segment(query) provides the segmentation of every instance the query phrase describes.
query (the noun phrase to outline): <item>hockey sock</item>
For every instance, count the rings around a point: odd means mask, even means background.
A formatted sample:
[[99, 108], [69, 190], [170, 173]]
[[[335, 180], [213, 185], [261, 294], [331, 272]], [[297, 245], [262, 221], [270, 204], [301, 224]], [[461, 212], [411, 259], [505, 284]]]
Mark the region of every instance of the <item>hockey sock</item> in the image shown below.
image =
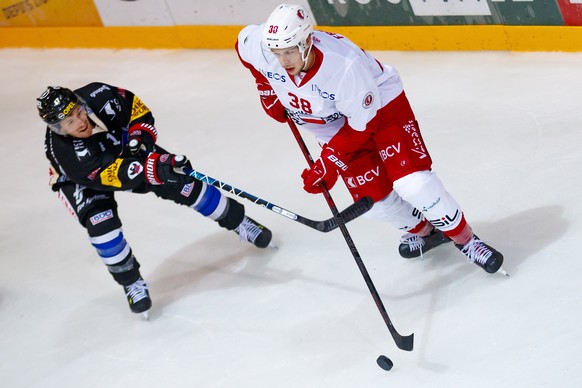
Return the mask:
[[444, 234], [452, 240], [456, 244], [465, 246], [464, 245], [470, 241], [473, 235], [472, 229], [470, 225], [466, 221], [463, 214], [460, 224], [455, 228], [451, 230], [447, 231], [443, 231], [443, 235]]
[[227, 198], [228, 202], [227, 207], [222, 216], [218, 220], [219, 225], [224, 228], [228, 230], [232, 230], [239, 226], [243, 220], [245, 215], [245, 210], [244, 206], [235, 200], [231, 198]]
[[107, 266], [109, 271], [117, 282], [122, 285], [131, 284], [139, 278], [139, 264], [133, 255], [130, 247], [125, 239], [121, 227], [114, 230], [103, 235], [90, 237], [90, 242], [95, 248], [102, 261]]
[[423, 237], [423, 236], [427, 236], [434, 228], [426, 219], [423, 219], [420, 223], [413, 228], [409, 230], [408, 229], [408, 233]]
[[196, 201], [191, 207], [203, 215], [216, 221], [223, 215], [228, 205], [228, 198], [221, 193], [218, 189], [203, 182], [203, 185]]

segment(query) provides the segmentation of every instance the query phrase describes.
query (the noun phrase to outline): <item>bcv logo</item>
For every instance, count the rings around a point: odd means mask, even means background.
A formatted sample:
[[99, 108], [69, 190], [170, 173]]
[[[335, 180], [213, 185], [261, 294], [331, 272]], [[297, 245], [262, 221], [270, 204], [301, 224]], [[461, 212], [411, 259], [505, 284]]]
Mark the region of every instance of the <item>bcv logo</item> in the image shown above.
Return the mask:
[[349, 177], [345, 178], [346, 185], [350, 188], [357, 188], [358, 186], [362, 186], [369, 182], [373, 181], [377, 177], [378, 177], [380, 173], [379, 169], [381, 168], [377, 165], [376, 168], [368, 171], [361, 175], [353, 177]]
[[401, 146], [400, 142], [395, 145], [391, 145], [386, 147], [386, 148], [379, 151], [380, 156], [382, 160], [383, 161], [395, 155], [400, 153]]

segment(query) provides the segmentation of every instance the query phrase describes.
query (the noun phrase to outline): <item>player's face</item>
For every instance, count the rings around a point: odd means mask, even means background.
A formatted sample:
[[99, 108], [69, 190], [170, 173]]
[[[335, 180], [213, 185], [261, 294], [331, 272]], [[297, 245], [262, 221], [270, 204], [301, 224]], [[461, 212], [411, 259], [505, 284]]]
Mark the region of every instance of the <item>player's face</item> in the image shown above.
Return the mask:
[[68, 135], [77, 138], [86, 138], [92, 135], [92, 127], [88, 119], [87, 112], [83, 106], [79, 104], [73, 110], [68, 116], [57, 124], [56, 128], [56, 132], [63, 135]]
[[304, 62], [297, 46], [293, 47], [284, 49], [272, 49], [273, 53], [278, 60], [281, 66], [291, 75], [296, 75], [300, 73], [304, 66]]

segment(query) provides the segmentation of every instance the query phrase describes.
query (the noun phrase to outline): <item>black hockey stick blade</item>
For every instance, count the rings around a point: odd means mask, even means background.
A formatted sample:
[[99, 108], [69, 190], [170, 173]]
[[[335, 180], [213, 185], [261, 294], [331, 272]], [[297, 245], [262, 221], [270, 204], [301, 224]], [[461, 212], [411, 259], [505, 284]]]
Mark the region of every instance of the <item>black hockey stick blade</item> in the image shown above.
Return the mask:
[[395, 332], [396, 333], [392, 333], [393, 338], [398, 348], [399, 348], [406, 351], [411, 351], [413, 350], [414, 342], [414, 333], [407, 336], [403, 336]]
[[[339, 217], [340, 216], [344, 223], [351, 221], [365, 213], [373, 207], [374, 203], [373, 199], [370, 197], [364, 197], [355, 202], [339, 213]], [[332, 217], [329, 219], [319, 223], [324, 223], [320, 226], [318, 225], [317, 229], [325, 233], [338, 228], [338, 223], [336, 217]]]

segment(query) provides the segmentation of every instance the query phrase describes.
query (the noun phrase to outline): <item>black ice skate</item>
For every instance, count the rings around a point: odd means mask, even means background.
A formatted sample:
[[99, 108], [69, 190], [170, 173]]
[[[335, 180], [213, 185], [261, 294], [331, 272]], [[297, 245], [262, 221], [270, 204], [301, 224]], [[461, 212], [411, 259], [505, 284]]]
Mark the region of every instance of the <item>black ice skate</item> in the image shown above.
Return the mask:
[[148, 291], [148, 287], [144, 280], [140, 277], [137, 281], [129, 285], [123, 287], [126, 294], [130, 308], [133, 313], [143, 313], [147, 320], [148, 317], [148, 310], [152, 307], [152, 302]]
[[264, 226], [258, 223], [249, 217], [245, 216], [241, 223], [234, 231], [239, 235], [241, 240], [252, 243], [259, 248], [263, 248], [267, 247], [270, 243], [272, 238], [272, 234], [270, 230]]
[[482, 268], [488, 273], [495, 273], [498, 271], [504, 275], [508, 276], [506, 272], [501, 267], [504, 260], [503, 255], [490, 246], [486, 244], [473, 234], [471, 239], [466, 245], [454, 244], [461, 252], [467, 256], [468, 260]]
[[400, 241], [399, 250], [401, 257], [408, 259], [418, 257], [438, 246], [451, 241], [448, 237], [447, 237], [439, 230], [435, 228], [429, 235], [422, 237], [408, 233], [402, 236]]

